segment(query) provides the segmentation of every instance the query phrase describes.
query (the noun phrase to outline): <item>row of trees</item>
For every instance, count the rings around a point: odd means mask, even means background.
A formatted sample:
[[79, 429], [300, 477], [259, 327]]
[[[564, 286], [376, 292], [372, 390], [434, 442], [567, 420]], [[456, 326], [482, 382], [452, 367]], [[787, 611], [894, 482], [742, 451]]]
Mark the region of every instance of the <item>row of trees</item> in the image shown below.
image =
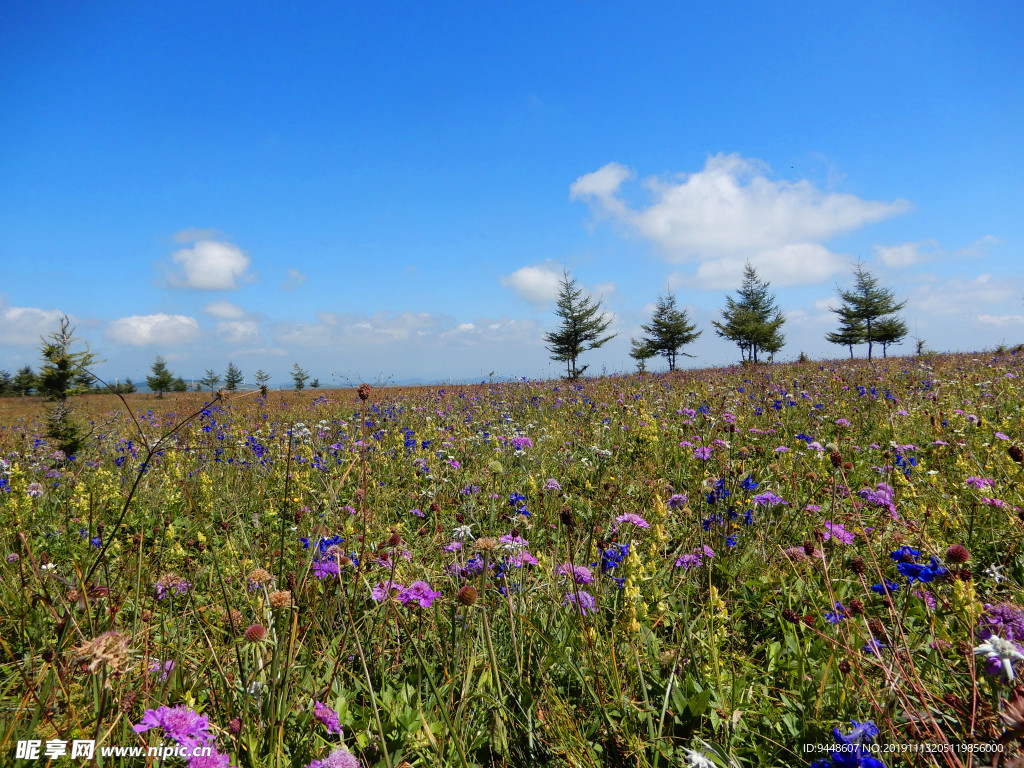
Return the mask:
[[[854, 346], [867, 343], [869, 361], [875, 345], [880, 345], [885, 357], [889, 345], [900, 343], [907, 335], [907, 325], [898, 314], [907, 303], [897, 301], [892, 290], [885, 287], [859, 263], [854, 272], [854, 283], [851, 289], [837, 289], [840, 306], [831, 310], [838, 316], [839, 328], [825, 337], [829, 342], [848, 347], [852, 359]], [[783, 348], [785, 337], [782, 330], [786, 318], [770, 289], [770, 283], [760, 279], [755, 268], [748, 263], [745, 267], [743, 283], [734, 296], [726, 296], [726, 307], [721, 310], [721, 320], [712, 322], [716, 335], [737, 344], [743, 361], [756, 363], [766, 355], [770, 359]], [[601, 300], [590, 298], [566, 270], [561, 281], [555, 312], [561, 323], [557, 330], [547, 333], [544, 338], [552, 360], [565, 363], [567, 378], [577, 379], [589, 366], [578, 366], [578, 357], [587, 351], [601, 347], [617, 335], [606, 333], [613, 320], [601, 310]], [[675, 370], [678, 356], [693, 357], [681, 350], [702, 335], [685, 308], [679, 309], [674, 293], [658, 296], [650, 323], [641, 325], [643, 336], [631, 339], [630, 354], [643, 372], [647, 360], [657, 356], [665, 357], [670, 371]]]

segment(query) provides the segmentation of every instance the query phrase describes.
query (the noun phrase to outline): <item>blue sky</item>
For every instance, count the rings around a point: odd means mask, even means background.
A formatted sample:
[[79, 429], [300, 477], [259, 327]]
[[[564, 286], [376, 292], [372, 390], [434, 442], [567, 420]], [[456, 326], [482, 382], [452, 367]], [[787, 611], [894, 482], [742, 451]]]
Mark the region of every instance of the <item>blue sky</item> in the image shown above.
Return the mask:
[[731, 363], [739, 354], [709, 328], [749, 259], [771, 283], [789, 319], [783, 357], [845, 355], [822, 338], [834, 324], [828, 305], [858, 259], [904, 299], [910, 331], [936, 350], [975, 350], [1024, 340], [1024, 242], [1022, 14], [1014, 3], [643, 3], [186, 3], [7, 3], [0, 18], [0, 369], [36, 363], [38, 340], [66, 312], [104, 362], [102, 375], [142, 379], [158, 354], [186, 379], [233, 361], [248, 373], [263, 367], [282, 386], [296, 361], [327, 385], [380, 378], [437, 380], [560, 374], [543, 346], [542, 333], [555, 327], [552, 287], [564, 266], [613, 313], [617, 339], [581, 358], [593, 372], [630, 370], [629, 344], [660, 292], [671, 288], [706, 332], [690, 349], [692, 366]]

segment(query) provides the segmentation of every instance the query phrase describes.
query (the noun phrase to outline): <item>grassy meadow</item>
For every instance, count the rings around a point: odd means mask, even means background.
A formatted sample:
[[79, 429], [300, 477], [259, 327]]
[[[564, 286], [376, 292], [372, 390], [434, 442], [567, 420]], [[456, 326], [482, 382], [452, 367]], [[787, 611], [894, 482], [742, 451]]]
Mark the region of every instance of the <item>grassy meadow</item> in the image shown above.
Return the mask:
[[[83, 396], [74, 405], [93, 432], [82, 455], [63, 457], [45, 440], [44, 403], [29, 399], [0, 399], [0, 764], [13, 764], [17, 741], [92, 739], [100, 745], [209, 744], [217, 751], [209, 758], [169, 758], [163, 765], [269, 767], [622, 766], [990, 765], [996, 753], [1013, 766], [1024, 731], [1023, 598], [1024, 354], [988, 354], [750, 366], [599, 379], [394, 389], [215, 394]], [[96, 755], [94, 765], [144, 765], [146, 760]], [[52, 765], [87, 765], [66, 755]]]

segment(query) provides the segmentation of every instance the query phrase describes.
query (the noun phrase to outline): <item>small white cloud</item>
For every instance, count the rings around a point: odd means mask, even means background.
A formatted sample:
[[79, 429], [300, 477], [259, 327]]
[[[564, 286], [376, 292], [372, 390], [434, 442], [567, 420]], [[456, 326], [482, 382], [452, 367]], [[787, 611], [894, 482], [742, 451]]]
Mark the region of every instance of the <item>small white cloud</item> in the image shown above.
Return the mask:
[[956, 255], [966, 258], [982, 258], [987, 257], [989, 248], [1001, 243], [1001, 240], [990, 234], [983, 236], [973, 243], [966, 247], [956, 252]]
[[1022, 286], [1019, 278], [999, 277], [986, 273], [971, 279], [956, 277], [942, 284], [935, 283], [919, 286], [911, 297], [910, 306], [934, 315], [961, 315], [969, 317], [978, 315], [979, 308], [990, 309], [988, 316], [999, 317], [990, 310], [1019, 300]]
[[246, 274], [252, 260], [237, 246], [227, 242], [207, 240], [199, 240], [193, 247], [179, 250], [172, 255], [172, 261], [179, 270], [176, 274], [172, 274], [169, 281], [171, 286], [175, 287], [202, 290], [236, 290], [242, 282], [252, 279]]
[[241, 319], [245, 314], [245, 310], [241, 307], [227, 300], [222, 300], [213, 301], [205, 307], [204, 311], [213, 316], [218, 318], [232, 320]]
[[0, 343], [15, 345], [39, 344], [42, 338], [59, 329], [60, 320], [65, 314], [61, 310], [9, 306], [5, 300], [0, 297]]
[[616, 196], [621, 186], [625, 181], [634, 178], [634, 173], [624, 165], [612, 161], [596, 171], [580, 176], [570, 187], [570, 200], [584, 200], [595, 199], [600, 202], [602, 208], [611, 213], [622, 214], [627, 210], [625, 204]]
[[818, 283], [848, 269], [849, 265], [845, 258], [833, 253], [819, 243], [793, 243], [779, 248], [757, 252], [748, 256], [724, 256], [716, 259], [702, 261], [692, 277], [681, 277], [680, 282], [691, 287], [729, 290], [739, 288], [742, 282], [745, 264], [749, 263], [757, 269], [759, 278], [768, 281], [774, 286], [792, 286]]
[[231, 344], [250, 344], [259, 340], [259, 331], [257, 322], [250, 320], [224, 320], [217, 323], [216, 330], [217, 335], [221, 340]]
[[887, 267], [891, 269], [901, 269], [928, 261], [934, 258], [937, 252], [935, 241], [909, 242], [892, 246], [875, 245], [873, 249], [877, 258]]
[[507, 276], [501, 278], [501, 284], [505, 287], [511, 289], [522, 298], [531, 303], [541, 305], [554, 301], [558, 294], [560, 285], [563, 275], [562, 269], [551, 263], [540, 265], [525, 266]]
[[202, 240], [214, 240], [221, 236], [217, 229], [209, 228], [201, 228], [189, 227], [175, 233], [172, 238], [175, 242], [182, 243], [193, 243]]
[[305, 284], [307, 277], [298, 270], [293, 268], [289, 268], [287, 274], [287, 278], [281, 285], [282, 289], [288, 292], [292, 292], [297, 290]]
[[996, 316], [985, 314], [981, 314], [976, 316], [977, 321], [984, 324], [1000, 327], [1004, 327], [1014, 325], [1024, 324], [1024, 315], [1008, 315]]
[[185, 344], [195, 340], [201, 335], [198, 323], [194, 318], [183, 315], [173, 315], [160, 313], [145, 316], [136, 315], [118, 319], [109, 324], [105, 335], [116, 343], [134, 346], [169, 345]]

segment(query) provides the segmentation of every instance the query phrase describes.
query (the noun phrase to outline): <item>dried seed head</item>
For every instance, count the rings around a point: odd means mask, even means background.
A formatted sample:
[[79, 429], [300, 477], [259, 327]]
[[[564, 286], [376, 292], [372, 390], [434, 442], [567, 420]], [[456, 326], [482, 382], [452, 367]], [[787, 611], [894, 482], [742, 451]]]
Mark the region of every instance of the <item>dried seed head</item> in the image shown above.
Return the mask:
[[498, 547], [500, 543], [499, 540], [493, 537], [483, 537], [474, 541], [474, 546], [477, 551], [486, 552], [492, 551]]
[[848, 659], [844, 659], [840, 661], [838, 666], [839, 670], [844, 674], [848, 674], [852, 671], [852, 666]]
[[88, 670], [94, 674], [102, 667], [111, 675], [118, 675], [126, 671], [130, 660], [130, 655], [127, 637], [115, 631], [111, 631], [102, 634], [78, 648], [78, 657], [88, 661]]
[[860, 600], [855, 598], [850, 600], [848, 605], [849, 611], [852, 615], [863, 615], [865, 612], [865, 608], [864, 603]]
[[276, 610], [284, 610], [291, 607], [291, 591], [275, 590], [269, 594], [268, 600], [272, 608]]
[[784, 549], [785, 554], [792, 562], [805, 562], [809, 559], [804, 547], [795, 546]]
[[1024, 464], [1024, 449], [1017, 445], [1012, 445], [1008, 447], [1007, 451], [1012, 460], [1020, 464]]
[[363, 383], [358, 387], [357, 392], [358, 396], [360, 400], [365, 401], [369, 398], [371, 390], [371, 386], [367, 383]]
[[457, 602], [467, 607], [475, 604], [478, 599], [478, 593], [475, 587], [471, 585], [466, 585], [459, 590], [456, 597]]
[[866, 570], [866, 564], [863, 557], [856, 555], [850, 561], [848, 566], [850, 571], [857, 575], [863, 575]]
[[868, 620], [868, 627], [874, 637], [884, 637], [884, 626], [881, 620], [877, 618], [872, 618]]
[[791, 608], [787, 608], [782, 611], [782, 617], [788, 622], [793, 624], [797, 624], [800, 622], [801, 618], [795, 610]]
[[807, 540], [803, 543], [803, 547], [804, 553], [808, 556], [813, 556], [816, 548], [815, 542]]
[[249, 581], [258, 585], [264, 584], [270, 581], [273, 577], [265, 568], [257, 568], [250, 573], [248, 577]]
[[245, 640], [250, 643], [258, 643], [264, 640], [267, 635], [267, 630], [262, 624], [254, 624], [247, 628], [245, 632]]
[[221, 621], [228, 629], [240, 628], [243, 620], [242, 614], [238, 610], [234, 609], [228, 610], [226, 609], [221, 612]]
[[392, 533], [385, 542], [385, 546], [390, 547], [395, 547], [399, 546], [402, 542], [402, 536], [398, 533]]
[[227, 728], [231, 735], [236, 736], [240, 733], [241, 729], [241, 724], [240, 719], [236, 717], [229, 722]]

